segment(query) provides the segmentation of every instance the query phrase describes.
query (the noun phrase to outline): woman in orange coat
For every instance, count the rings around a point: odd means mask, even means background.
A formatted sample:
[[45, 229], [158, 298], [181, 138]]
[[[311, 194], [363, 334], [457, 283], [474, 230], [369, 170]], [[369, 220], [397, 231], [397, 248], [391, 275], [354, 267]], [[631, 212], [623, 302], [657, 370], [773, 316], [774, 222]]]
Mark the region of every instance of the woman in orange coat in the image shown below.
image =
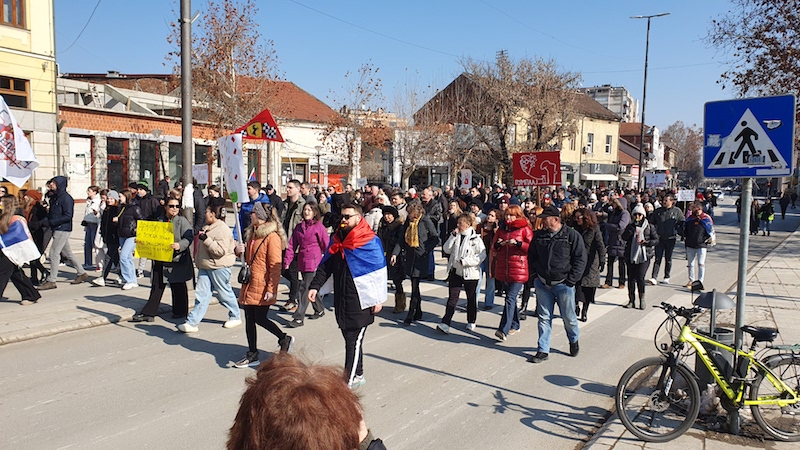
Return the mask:
[[244, 232], [246, 244], [238, 244], [236, 248], [237, 256], [244, 254], [245, 261], [250, 268], [250, 277], [242, 286], [239, 298], [239, 305], [245, 314], [246, 332], [249, 350], [243, 359], [235, 363], [235, 367], [242, 368], [256, 366], [260, 363], [257, 343], [257, 324], [266, 329], [277, 337], [281, 352], [289, 352], [294, 342], [294, 338], [283, 332], [268, 316], [270, 306], [276, 303], [278, 289], [281, 273], [282, 254], [287, 246], [287, 240], [282, 226], [270, 204], [256, 203], [250, 215], [251, 224]]

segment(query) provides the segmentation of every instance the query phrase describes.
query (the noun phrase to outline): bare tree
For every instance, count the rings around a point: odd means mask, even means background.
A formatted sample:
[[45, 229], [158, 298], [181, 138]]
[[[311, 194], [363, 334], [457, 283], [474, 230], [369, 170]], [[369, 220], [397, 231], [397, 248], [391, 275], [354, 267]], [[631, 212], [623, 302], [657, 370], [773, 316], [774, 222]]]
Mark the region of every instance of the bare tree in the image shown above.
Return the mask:
[[720, 82], [724, 88], [730, 86], [743, 96], [748, 95], [771, 95], [800, 92], [800, 13], [795, 2], [767, 0], [731, 0], [732, 7], [727, 13], [712, 21], [706, 42], [726, 55], [728, 68], [721, 76]]
[[[209, 0], [207, 9], [193, 28], [192, 39], [192, 89], [194, 101], [193, 117], [211, 122], [220, 132], [229, 131], [244, 124], [267, 106], [274, 107], [274, 94], [278, 86], [270, 82], [279, 79], [277, 55], [272, 40], [263, 40], [255, 19], [258, 8], [255, 0], [235, 0], [227, 1]], [[180, 24], [176, 21], [171, 23], [171, 33], [166, 40], [176, 48], [167, 54], [167, 60], [173, 63], [175, 73], [180, 75]]]
[[697, 127], [697, 125], [687, 126], [681, 121], [677, 121], [666, 128], [662, 133], [662, 141], [676, 152], [675, 159], [675, 166], [679, 172], [685, 173], [688, 177], [697, 183], [703, 179], [703, 169], [701, 163], [701, 155], [703, 143], [703, 135], [702, 130]]
[[390, 135], [384, 123], [378, 120], [383, 102], [382, 82], [378, 75], [379, 69], [374, 66], [371, 61], [367, 61], [354, 73], [348, 71], [345, 75], [345, 83], [339, 92], [332, 92], [328, 98], [335, 106], [341, 116], [326, 124], [322, 134], [327, 147], [338, 157], [346, 162], [348, 169], [348, 178], [353, 181], [360, 176], [361, 153], [365, 143], [374, 148], [385, 149], [387, 141]]

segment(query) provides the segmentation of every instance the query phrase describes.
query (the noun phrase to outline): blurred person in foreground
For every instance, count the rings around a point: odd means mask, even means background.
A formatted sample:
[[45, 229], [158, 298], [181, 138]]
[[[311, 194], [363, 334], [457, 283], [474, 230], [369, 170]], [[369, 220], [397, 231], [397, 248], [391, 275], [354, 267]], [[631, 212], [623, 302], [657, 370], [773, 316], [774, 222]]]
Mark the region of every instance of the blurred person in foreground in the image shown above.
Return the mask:
[[[255, 376], [247, 379], [247, 389], [241, 397], [240, 406], [229, 435], [227, 450], [271, 449], [276, 450], [314, 449], [337, 450], [386, 450], [383, 441], [375, 438], [366, 426], [358, 396], [342, 381], [339, 368], [305, 363], [286, 353], [277, 353], [260, 366]], [[291, 426], [287, 426], [286, 418], [291, 418]]]

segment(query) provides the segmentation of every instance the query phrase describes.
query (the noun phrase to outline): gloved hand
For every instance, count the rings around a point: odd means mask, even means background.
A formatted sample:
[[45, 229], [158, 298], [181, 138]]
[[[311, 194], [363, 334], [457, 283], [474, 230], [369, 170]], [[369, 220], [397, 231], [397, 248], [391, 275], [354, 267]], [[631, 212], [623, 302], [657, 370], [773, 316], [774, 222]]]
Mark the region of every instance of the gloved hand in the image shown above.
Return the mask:
[[207, 234], [205, 233], [200, 233], [198, 237], [199, 240], [204, 241], [207, 239]]

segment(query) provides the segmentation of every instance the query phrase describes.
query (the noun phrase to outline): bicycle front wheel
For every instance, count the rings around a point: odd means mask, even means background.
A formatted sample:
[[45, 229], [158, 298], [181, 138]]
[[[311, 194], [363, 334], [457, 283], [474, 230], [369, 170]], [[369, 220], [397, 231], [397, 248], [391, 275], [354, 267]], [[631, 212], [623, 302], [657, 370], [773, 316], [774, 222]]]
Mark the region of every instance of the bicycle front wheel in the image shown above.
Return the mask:
[[692, 372], [687, 368], [681, 365], [671, 368], [664, 357], [655, 357], [642, 360], [631, 366], [622, 376], [617, 386], [615, 401], [618, 414], [625, 427], [634, 435], [640, 439], [651, 442], [665, 442], [678, 437], [687, 431], [694, 423], [699, 413], [700, 403], [700, 391]]
[[[800, 441], [800, 404], [796, 403], [782, 407], [776, 404], [751, 405], [751, 410], [756, 421], [767, 433], [776, 439], [783, 441]], [[769, 366], [774, 375], [790, 388], [795, 396], [800, 395], [800, 358], [788, 356]], [[774, 384], [766, 378], [764, 373], [760, 373], [754, 381], [750, 391], [750, 400], [766, 400], [772, 398], [791, 398], [790, 394]]]

